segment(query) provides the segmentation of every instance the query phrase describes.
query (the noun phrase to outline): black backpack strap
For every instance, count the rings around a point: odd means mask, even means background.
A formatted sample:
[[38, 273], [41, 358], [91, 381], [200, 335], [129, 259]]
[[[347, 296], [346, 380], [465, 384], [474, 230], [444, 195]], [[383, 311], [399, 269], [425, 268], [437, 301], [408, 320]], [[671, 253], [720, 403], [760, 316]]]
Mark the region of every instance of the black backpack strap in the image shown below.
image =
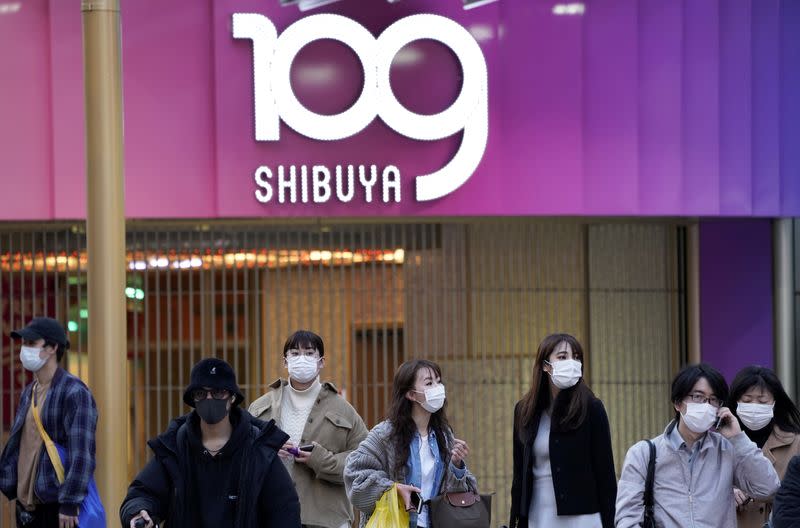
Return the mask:
[[644, 493], [644, 500], [645, 518], [653, 518], [654, 514], [654, 478], [656, 458], [656, 449], [654, 444], [651, 440], [647, 440], [649, 447], [649, 453], [650, 453]]

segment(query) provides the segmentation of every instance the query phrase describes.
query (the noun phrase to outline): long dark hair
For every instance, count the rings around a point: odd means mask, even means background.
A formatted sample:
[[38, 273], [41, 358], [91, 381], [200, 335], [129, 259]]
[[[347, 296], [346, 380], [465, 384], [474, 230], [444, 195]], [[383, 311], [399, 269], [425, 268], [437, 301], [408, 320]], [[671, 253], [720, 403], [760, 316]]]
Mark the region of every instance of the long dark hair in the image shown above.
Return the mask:
[[730, 406], [734, 414], [736, 414], [738, 401], [747, 391], [754, 387], [768, 390], [773, 396], [775, 400], [773, 423], [785, 432], [800, 433], [800, 411], [785, 391], [778, 377], [771, 369], [757, 366], [748, 366], [741, 370], [735, 377], [732, 383], [730, 393]]
[[[526, 441], [537, 415], [550, 406], [551, 400], [550, 379], [543, 369], [545, 362], [561, 342], [569, 344], [572, 350], [574, 359], [584, 363], [584, 355], [582, 347], [574, 336], [562, 333], [549, 334], [539, 345], [533, 367], [531, 387], [520, 403], [519, 411], [515, 418], [521, 442]], [[560, 391], [554, 403], [552, 422], [554, 430], [566, 431], [573, 430], [580, 426], [586, 419], [590, 403], [594, 397], [593, 393], [581, 378], [575, 386]]]
[[[412, 360], [404, 363], [398, 368], [394, 376], [391, 401], [387, 415], [387, 419], [392, 425], [392, 431], [390, 440], [395, 454], [395, 474], [399, 474], [403, 471], [410, 452], [410, 444], [416, 430], [416, 425], [412, 416], [412, 409], [413, 403], [406, 396], [409, 391], [414, 390], [417, 374], [420, 370], [428, 369], [434, 374], [436, 378], [441, 379], [441, 369], [437, 363], [426, 360]], [[447, 399], [444, 406], [438, 411], [431, 415], [429, 427], [435, 434], [440, 453], [443, 460], [449, 459], [449, 451], [447, 445], [446, 435], [450, 435], [450, 428], [446, 415]]]

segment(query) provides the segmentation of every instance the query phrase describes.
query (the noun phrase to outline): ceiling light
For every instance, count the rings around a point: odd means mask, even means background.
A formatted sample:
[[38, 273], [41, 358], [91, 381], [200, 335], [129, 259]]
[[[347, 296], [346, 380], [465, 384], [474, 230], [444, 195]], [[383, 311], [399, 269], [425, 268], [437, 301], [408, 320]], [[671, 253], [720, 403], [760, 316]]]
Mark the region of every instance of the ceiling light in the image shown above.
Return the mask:
[[472, 9], [481, 6], [496, 2], [497, 0], [463, 0], [464, 4], [464, 9]]
[[21, 9], [22, 5], [20, 2], [14, 2], [10, 3], [0, 3], [0, 15], [11, 14], [17, 13]]
[[572, 3], [568, 4], [557, 4], [553, 6], [552, 12], [554, 15], [567, 16], [583, 15], [585, 12], [585, 4], [581, 3]]
[[336, 2], [337, 0], [299, 0], [298, 7], [300, 11], [307, 11], [313, 9]]

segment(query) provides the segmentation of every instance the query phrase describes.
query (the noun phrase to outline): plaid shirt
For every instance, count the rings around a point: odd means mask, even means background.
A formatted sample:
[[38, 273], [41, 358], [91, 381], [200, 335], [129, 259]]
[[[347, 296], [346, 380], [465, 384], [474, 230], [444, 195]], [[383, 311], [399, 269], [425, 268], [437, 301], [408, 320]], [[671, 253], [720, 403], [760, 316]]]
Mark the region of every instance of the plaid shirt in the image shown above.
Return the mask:
[[[89, 389], [81, 380], [58, 367], [40, 411], [44, 428], [54, 442], [66, 448], [69, 459], [65, 464], [65, 482], [60, 485], [46, 449], [41, 450], [34, 492], [42, 503], [79, 506], [86, 496], [88, 483], [95, 469], [95, 433], [98, 415], [94, 399]], [[9, 438], [0, 458], [0, 490], [11, 500], [17, 497], [17, 471], [21, 433], [30, 404], [33, 384], [31, 383], [23, 391]]]

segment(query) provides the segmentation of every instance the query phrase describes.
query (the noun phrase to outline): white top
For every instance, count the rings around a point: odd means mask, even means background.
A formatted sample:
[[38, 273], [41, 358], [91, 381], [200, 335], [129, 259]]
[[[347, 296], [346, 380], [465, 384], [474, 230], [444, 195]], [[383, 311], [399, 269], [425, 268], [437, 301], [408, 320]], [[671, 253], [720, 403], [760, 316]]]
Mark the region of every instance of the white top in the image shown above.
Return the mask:
[[551, 478], [552, 476], [549, 453], [549, 440], [551, 424], [550, 414], [542, 412], [540, 420], [537, 435], [535, 439], [533, 448], [534, 454], [533, 477], [537, 479], [546, 477]]
[[558, 515], [549, 453], [549, 440], [551, 429], [551, 416], [547, 413], [542, 413], [536, 437], [534, 441], [533, 489], [532, 499], [530, 503], [528, 515], [528, 528], [603, 528], [600, 513], [596, 513], [581, 515]]
[[294, 389], [290, 382], [284, 388], [282, 400], [280, 422], [279, 427], [288, 434], [292, 443], [296, 446], [300, 444], [306, 421], [322, 387], [318, 377], [307, 390], [299, 391]]
[[[430, 500], [432, 493], [435, 493], [434, 487], [435, 469], [435, 459], [430, 447], [428, 435], [420, 437], [420, 451], [419, 451], [421, 467], [421, 481], [422, 497], [423, 501]], [[418, 515], [417, 524], [418, 527], [428, 527], [428, 507], [424, 505]]]

